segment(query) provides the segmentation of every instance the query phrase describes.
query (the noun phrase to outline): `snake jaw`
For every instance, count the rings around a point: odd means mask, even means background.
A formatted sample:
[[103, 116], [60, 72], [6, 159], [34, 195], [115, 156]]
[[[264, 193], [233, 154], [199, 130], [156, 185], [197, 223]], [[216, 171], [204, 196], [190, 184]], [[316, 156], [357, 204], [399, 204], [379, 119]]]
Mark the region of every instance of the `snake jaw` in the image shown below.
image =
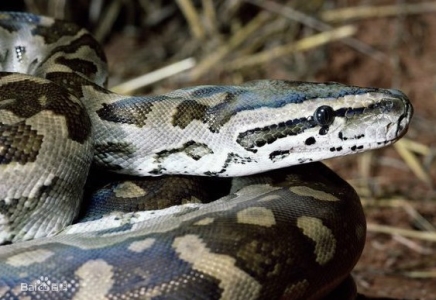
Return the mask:
[[398, 90], [394, 89], [390, 89], [389, 91], [394, 95], [398, 96], [399, 100], [400, 98], [402, 102], [402, 108], [403, 113], [402, 114], [398, 119], [397, 125], [397, 129], [395, 141], [400, 139], [401, 138], [407, 133], [409, 125], [413, 116], [414, 110], [407, 96], [402, 92]]

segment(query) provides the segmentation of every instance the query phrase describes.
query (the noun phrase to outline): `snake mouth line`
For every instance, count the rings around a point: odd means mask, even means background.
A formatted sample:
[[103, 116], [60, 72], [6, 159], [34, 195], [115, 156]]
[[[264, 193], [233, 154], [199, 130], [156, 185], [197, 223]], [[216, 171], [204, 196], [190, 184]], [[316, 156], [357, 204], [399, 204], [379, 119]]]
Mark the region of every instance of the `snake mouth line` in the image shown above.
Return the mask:
[[397, 136], [394, 140], [394, 143], [397, 139], [398, 140], [404, 136], [407, 132], [409, 127], [409, 125], [414, 113], [414, 111], [413, 107], [408, 100], [407, 96], [405, 95], [401, 92], [397, 90], [389, 90], [399, 96], [403, 104], [404, 108], [404, 113], [400, 116], [398, 121], [397, 124], [398, 131], [397, 132]]

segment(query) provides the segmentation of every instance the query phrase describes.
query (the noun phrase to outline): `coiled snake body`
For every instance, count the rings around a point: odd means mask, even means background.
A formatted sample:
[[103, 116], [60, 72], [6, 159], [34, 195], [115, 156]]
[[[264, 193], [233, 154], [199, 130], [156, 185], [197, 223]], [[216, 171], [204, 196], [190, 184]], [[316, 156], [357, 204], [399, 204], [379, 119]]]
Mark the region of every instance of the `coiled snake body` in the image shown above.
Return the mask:
[[[412, 114], [412, 108], [406, 96], [399, 91], [356, 87], [333, 83], [324, 84], [273, 80], [261, 80], [238, 86], [200, 86], [178, 90], [161, 96], [131, 97], [115, 94], [105, 89], [106, 67], [104, 55], [100, 47], [88, 32], [70, 23], [23, 13], [0, 13], [0, 208], [0, 273], [0, 297], [8, 299], [316, 299], [324, 297], [345, 281], [360, 255], [365, 240], [365, 221], [358, 197], [352, 188], [317, 160], [378, 148], [392, 143], [405, 133]], [[101, 180], [101, 169], [127, 174], [99, 190], [87, 192], [80, 216], [79, 211], [86, 178], [92, 159], [97, 167], [90, 177]], [[165, 174], [178, 175], [148, 178], [145, 183], [131, 176], [153, 176]]]

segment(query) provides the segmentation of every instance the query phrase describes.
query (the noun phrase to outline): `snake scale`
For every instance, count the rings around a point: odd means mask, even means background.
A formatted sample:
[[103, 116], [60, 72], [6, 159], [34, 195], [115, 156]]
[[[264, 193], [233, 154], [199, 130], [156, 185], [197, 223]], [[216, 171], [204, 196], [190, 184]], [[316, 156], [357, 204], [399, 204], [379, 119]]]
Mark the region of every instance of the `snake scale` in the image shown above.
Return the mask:
[[[332, 171], [317, 161], [386, 146], [404, 135], [412, 115], [412, 108], [406, 96], [397, 90], [355, 87], [336, 83], [316, 83], [275, 80], [258, 80], [238, 86], [195, 86], [156, 96], [134, 97], [115, 94], [104, 88], [107, 78], [105, 56], [100, 46], [87, 31], [67, 22], [25, 13], [0, 12], [0, 244], [0, 299], [320, 299], [329, 295], [330, 299], [344, 299], [350, 285], [350, 271], [358, 260], [364, 244], [366, 228], [362, 207], [355, 191]], [[103, 175], [103, 170], [111, 171], [120, 175]]]

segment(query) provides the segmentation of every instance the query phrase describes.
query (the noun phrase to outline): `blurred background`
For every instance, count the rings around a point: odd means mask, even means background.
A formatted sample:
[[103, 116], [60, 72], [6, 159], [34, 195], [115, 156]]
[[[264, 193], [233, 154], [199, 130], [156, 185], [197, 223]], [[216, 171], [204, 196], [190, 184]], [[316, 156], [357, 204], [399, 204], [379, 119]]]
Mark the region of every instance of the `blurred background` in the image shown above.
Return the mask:
[[[355, 187], [361, 197], [368, 220], [367, 243], [361, 259], [353, 273], [360, 292], [368, 296], [413, 299], [436, 299], [436, 193], [434, 187], [436, 180], [436, 1], [354, 0], [320, 1], [316, 0], [272, 1], [242, 0], [179, 0], [175, 1], [159, 0], [150, 1], [142, 0], [27, 0], [23, 1], [1, 1], [0, 10], [26, 11], [71, 20], [90, 30], [102, 44], [106, 51], [110, 73], [109, 88], [122, 94], [158, 94], [182, 87], [203, 84], [235, 84], [262, 78], [313, 81], [335, 81], [353, 85], [401, 89], [410, 97], [415, 109], [414, 119], [405, 138], [391, 147], [355, 156], [333, 159], [325, 162]], [[154, 72], [163, 68], [163, 72]]]

